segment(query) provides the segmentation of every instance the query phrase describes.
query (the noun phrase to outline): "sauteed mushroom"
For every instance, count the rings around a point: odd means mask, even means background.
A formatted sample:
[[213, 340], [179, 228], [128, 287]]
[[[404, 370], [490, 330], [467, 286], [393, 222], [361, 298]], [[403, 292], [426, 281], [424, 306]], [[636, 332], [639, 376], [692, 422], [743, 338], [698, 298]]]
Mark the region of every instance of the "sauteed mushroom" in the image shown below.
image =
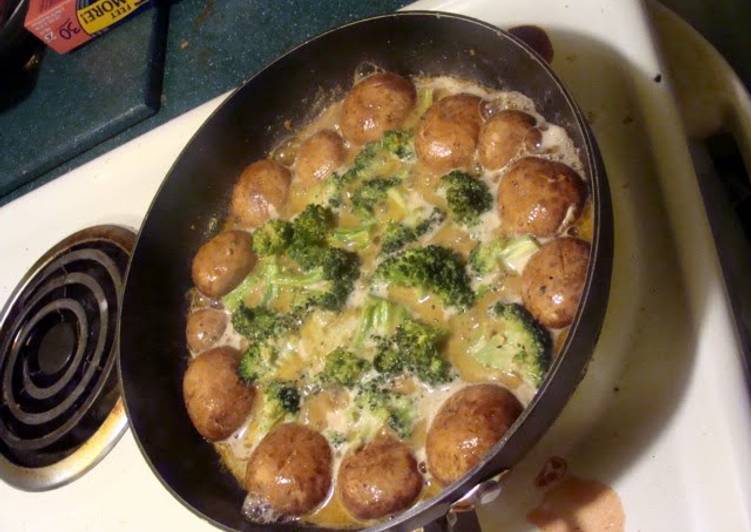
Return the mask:
[[346, 155], [343, 139], [334, 130], [324, 129], [312, 135], [303, 142], [298, 151], [295, 161], [295, 178], [308, 187], [329, 176], [331, 172], [342, 164]]
[[423, 118], [418, 128], [415, 144], [418, 156], [425, 165], [436, 172], [445, 172], [454, 168], [464, 168], [470, 163], [474, 155], [481, 124], [480, 105], [481, 99], [476, 96], [462, 93], [446, 97], [433, 104]]
[[231, 214], [240, 225], [250, 228], [257, 227], [269, 219], [275, 217], [286, 201], [291, 180], [289, 170], [269, 158], [252, 163], [243, 171], [233, 189], [230, 208]]
[[478, 147], [478, 155], [480, 163], [488, 170], [497, 170], [506, 165], [509, 161], [523, 150], [535, 150], [541, 139], [541, 133], [536, 127], [536, 121], [531, 115], [517, 110], [503, 110], [494, 115], [484, 123], [479, 134]]
[[502, 219], [504, 231], [510, 234], [530, 234], [540, 237], [550, 237], [574, 221], [579, 215], [586, 196], [586, 189], [580, 177], [567, 165], [557, 162], [535, 157], [525, 157], [515, 163], [503, 176], [498, 189], [498, 206]]
[[186, 408], [190, 418], [197, 431], [208, 440], [215, 441], [227, 438], [246, 420], [253, 404], [255, 389], [244, 384], [236, 374], [240, 359], [240, 353], [231, 347], [218, 347], [205, 352], [191, 361], [183, 379], [183, 392]]
[[407, 445], [391, 436], [381, 436], [377, 437], [363, 447], [348, 454], [341, 464], [337, 481], [343, 502], [347, 509], [360, 519], [373, 519], [382, 517], [404, 509], [412, 504], [422, 490], [423, 480], [417, 468], [417, 463]]
[[256, 262], [256, 257], [251, 248], [251, 234], [242, 231], [233, 230], [220, 233], [200, 247], [193, 260], [192, 267], [192, 279], [198, 290], [207, 296], [214, 298], [223, 296], [239, 284], [251, 270]]
[[193, 352], [199, 353], [212, 347], [221, 337], [227, 326], [227, 315], [222, 311], [209, 308], [196, 310], [188, 316], [186, 328], [186, 336], [188, 345]]
[[426, 443], [426, 450], [429, 470], [435, 479], [446, 485], [460, 478], [480, 461], [494, 444], [498, 442], [522, 411], [522, 405], [514, 395], [506, 389], [494, 384], [478, 384], [466, 387], [452, 395], [441, 407], [434, 419], [429, 430]]
[[560, 238], [547, 243], [531, 258], [522, 275], [522, 295], [525, 304], [543, 325], [554, 328], [560, 328], [570, 324], [576, 312], [585, 282], [591, 246], [585, 241], [573, 238]]
[[399, 127], [416, 103], [416, 91], [412, 81], [391, 72], [383, 72], [374, 74], [355, 85], [343, 101], [341, 128], [345, 138], [356, 144], [362, 144], [379, 139], [385, 131]]
[[246, 487], [249, 492], [268, 502], [275, 511], [285, 515], [299, 515], [307, 513], [317, 506], [327, 495], [331, 482], [331, 470], [332, 458], [329, 444], [321, 434], [297, 423], [286, 423], [278, 426], [265, 436], [255, 449], [248, 462], [245, 480]]

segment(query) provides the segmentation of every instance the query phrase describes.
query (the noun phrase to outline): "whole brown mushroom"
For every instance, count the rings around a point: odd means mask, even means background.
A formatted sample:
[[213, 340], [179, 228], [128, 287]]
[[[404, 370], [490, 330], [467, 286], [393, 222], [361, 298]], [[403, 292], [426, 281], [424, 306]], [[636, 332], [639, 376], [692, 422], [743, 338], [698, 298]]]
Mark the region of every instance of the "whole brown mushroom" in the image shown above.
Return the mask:
[[250, 414], [256, 389], [243, 383], [237, 373], [241, 354], [231, 347], [222, 346], [209, 350], [196, 357], [191, 361], [183, 378], [183, 393], [185, 405], [189, 416], [195, 428], [202, 436], [211, 441], [224, 440], [240, 427]]
[[498, 190], [498, 206], [504, 229], [508, 234], [529, 234], [539, 237], [550, 237], [574, 222], [581, 212], [586, 195], [585, 185], [576, 172], [568, 166], [562, 163], [534, 157], [526, 157], [515, 162], [501, 179]]
[[332, 455], [328, 442], [321, 434], [297, 423], [285, 423], [276, 427], [264, 437], [253, 452], [247, 464], [245, 483], [246, 489], [252, 494], [264, 500], [278, 513], [290, 516], [302, 515], [311, 511], [326, 498], [331, 484]]
[[363, 447], [346, 455], [340, 466], [337, 483], [343, 504], [352, 514], [361, 519], [377, 519], [402, 510], [410, 506], [418, 496], [422, 488], [423, 480], [418, 470], [416, 461], [406, 444], [390, 436], [379, 436]]
[[252, 240], [251, 235], [245, 231], [231, 230], [220, 233], [201, 246], [194, 257], [192, 265], [192, 280], [197, 289], [205, 295], [212, 298], [221, 297], [230, 291], [243, 280], [255, 265], [257, 258], [251, 248]]
[[416, 89], [410, 80], [391, 72], [375, 73], [356, 84], [344, 99], [342, 107], [341, 130], [345, 138], [355, 144], [363, 144], [380, 138], [385, 131], [398, 128], [414, 107], [416, 102]]
[[460, 478], [482, 460], [492, 446], [500, 440], [522, 411], [522, 405], [514, 395], [506, 389], [494, 384], [478, 384], [465, 387], [454, 394], [442, 405], [432, 422], [426, 439], [426, 452], [429, 471], [441, 484], [447, 485]]
[[253, 163], [244, 169], [233, 189], [230, 206], [230, 214], [239, 225], [250, 228], [258, 227], [279, 212], [286, 202], [291, 180], [290, 173], [285, 167], [270, 159], [264, 159]]
[[528, 262], [522, 274], [522, 297], [525, 305], [529, 310], [543, 325], [553, 328], [563, 328], [571, 323], [577, 310], [586, 278], [591, 245], [584, 241], [574, 238], [560, 238], [546, 243]]
[[435, 172], [446, 172], [455, 168], [465, 168], [470, 164], [474, 156], [481, 125], [480, 105], [481, 99], [476, 96], [462, 93], [446, 97], [433, 104], [425, 114], [418, 128], [415, 141], [416, 153], [423, 164]]
[[317, 132], [303, 142], [298, 150], [294, 165], [295, 171], [295, 179], [300, 183], [306, 186], [311, 186], [327, 177], [345, 161], [346, 152], [343, 139], [334, 130], [326, 129]]
[[513, 110], [503, 110], [494, 115], [484, 123], [480, 131], [478, 142], [478, 159], [483, 167], [490, 170], [497, 170], [503, 167], [523, 150], [535, 150], [541, 139], [541, 133], [536, 127], [536, 122], [535, 118], [524, 112]]
[[227, 315], [223, 312], [219, 310], [208, 308], [193, 311], [187, 318], [186, 333], [187, 342], [190, 349], [195, 353], [199, 353], [212, 347], [222, 336], [226, 328], [228, 320]]

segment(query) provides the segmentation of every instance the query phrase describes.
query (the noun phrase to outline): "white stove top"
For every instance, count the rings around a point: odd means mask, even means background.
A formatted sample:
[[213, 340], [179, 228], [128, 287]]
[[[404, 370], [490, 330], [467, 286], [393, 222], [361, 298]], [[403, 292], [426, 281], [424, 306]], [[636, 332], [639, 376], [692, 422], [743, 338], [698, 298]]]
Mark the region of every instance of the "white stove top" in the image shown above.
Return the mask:
[[[549, 31], [555, 51], [553, 66], [586, 112], [602, 150], [612, 191], [616, 241], [611, 301], [602, 335], [587, 375], [556, 425], [511, 475], [501, 499], [479, 511], [486, 530], [525, 530], [525, 515], [542, 497], [531, 481], [547, 458], [553, 455], [565, 457], [573, 474], [607, 483], [618, 493], [625, 509], [627, 531], [751, 531], [751, 414], [737, 345], [713, 245], [669, 82], [655, 46], [645, 6], [636, 0], [445, 0], [424, 0], [413, 7], [453, 11], [481, 18], [502, 27], [533, 23]], [[94, 224], [113, 223], [137, 228], [172, 161], [205, 118], [223, 100], [221, 96], [0, 208], [1, 304], [30, 265], [53, 244], [77, 230]], [[184, 508], [164, 489], [143, 460], [129, 431], [97, 467], [70, 485], [45, 493], [25, 493], [0, 483], [0, 530], [205, 530], [211, 528]]]

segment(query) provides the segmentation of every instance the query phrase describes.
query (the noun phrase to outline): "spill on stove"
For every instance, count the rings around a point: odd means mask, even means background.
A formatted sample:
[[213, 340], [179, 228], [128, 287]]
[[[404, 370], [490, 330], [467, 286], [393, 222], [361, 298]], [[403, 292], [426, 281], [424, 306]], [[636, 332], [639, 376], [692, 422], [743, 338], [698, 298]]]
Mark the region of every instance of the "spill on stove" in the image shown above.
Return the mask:
[[542, 502], [527, 514], [527, 520], [543, 532], [625, 532], [625, 515], [623, 506], [619, 496], [612, 488], [597, 480], [583, 478], [569, 473], [567, 462], [561, 457], [551, 457], [545, 464], [535, 479], [535, 486], [544, 491]]

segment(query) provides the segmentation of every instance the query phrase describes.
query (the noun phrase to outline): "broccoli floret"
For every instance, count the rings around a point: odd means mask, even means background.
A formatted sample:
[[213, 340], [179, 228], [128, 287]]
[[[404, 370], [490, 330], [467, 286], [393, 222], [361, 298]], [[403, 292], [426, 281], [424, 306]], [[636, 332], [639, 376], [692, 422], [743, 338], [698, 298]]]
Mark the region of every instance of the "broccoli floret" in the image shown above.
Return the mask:
[[372, 214], [377, 206], [386, 200], [388, 190], [402, 183], [400, 179], [395, 177], [379, 177], [366, 180], [355, 190], [352, 196], [352, 205], [355, 210], [363, 214], [368, 215]]
[[496, 239], [486, 243], [478, 243], [471, 251], [468, 259], [468, 263], [473, 272], [480, 274], [486, 274], [497, 271], [501, 263], [501, 254], [505, 246], [505, 240], [501, 239]]
[[476, 245], [471, 252], [469, 258], [469, 263], [473, 271], [479, 274], [485, 274], [497, 271], [501, 265], [507, 269], [519, 274], [523, 271], [524, 267], [529, 259], [540, 247], [538, 242], [529, 235], [508, 240], [502, 239], [496, 239], [486, 243]]
[[496, 319], [497, 328], [494, 324], [492, 333], [483, 336], [470, 351], [476, 360], [487, 367], [515, 372], [536, 387], [540, 384], [551, 362], [551, 350], [552, 342], [550, 334], [522, 305], [498, 303], [492, 307], [491, 312]]
[[327, 248], [326, 252], [320, 255], [320, 265], [324, 278], [331, 282], [331, 288], [322, 294], [315, 298], [315, 303], [325, 309], [335, 311], [342, 308], [352, 290], [360, 272], [360, 263], [357, 254], [336, 248]]
[[266, 345], [258, 343], [254, 343], [245, 352], [242, 357], [238, 368], [238, 372], [241, 378], [248, 383], [254, 383], [260, 381], [266, 380], [270, 374], [274, 371], [277, 358], [277, 354], [274, 349]]
[[248, 293], [255, 287], [262, 286], [264, 291], [260, 306], [267, 306], [279, 296], [282, 291], [290, 291], [303, 306], [315, 301], [330, 299], [332, 292], [337, 298], [346, 297], [349, 289], [342, 286], [347, 279], [337, 279], [333, 277], [341, 272], [341, 258], [338, 253], [331, 253], [329, 248], [315, 245], [298, 248], [310, 258], [305, 263], [311, 269], [296, 271], [280, 266], [273, 257], [266, 257], [245, 280], [222, 299], [225, 308], [234, 314], [243, 303]]
[[442, 223], [445, 219], [446, 215], [444, 211], [435, 207], [429, 215], [413, 224], [405, 223], [391, 223], [387, 225], [382, 238], [381, 252], [385, 254], [396, 252], [411, 243], [416, 241], [421, 237]]
[[265, 389], [265, 399], [271, 402], [275, 402], [280, 410], [286, 414], [295, 414], [299, 411], [300, 399], [300, 394], [296, 386], [293, 382], [276, 380], [268, 383]]
[[321, 244], [325, 243], [329, 234], [335, 225], [336, 219], [334, 213], [330, 208], [315, 204], [309, 204], [300, 214], [296, 216], [292, 223], [293, 237], [293, 241], [297, 243], [315, 244]]
[[457, 222], [468, 226], [475, 225], [479, 220], [479, 216], [491, 208], [493, 199], [487, 185], [479, 179], [461, 171], [453, 171], [441, 178], [443, 184], [446, 188], [446, 198], [451, 216]]
[[392, 337], [377, 337], [378, 343], [376, 353], [373, 359], [373, 366], [379, 373], [392, 376], [403, 373], [406, 369], [406, 364], [405, 355], [395, 346]]
[[424, 247], [410, 248], [384, 260], [376, 269], [375, 277], [402, 286], [415, 288], [438, 295], [445, 305], [460, 307], [469, 307], [474, 303], [475, 295], [472, 290], [462, 257], [451, 249], [433, 245]]
[[414, 158], [415, 153], [414, 146], [414, 135], [411, 131], [395, 130], [390, 130], [385, 132], [381, 141], [382, 149], [395, 155], [402, 160], [408, 160]]
[[307, 298], [307, 303], [320, 306], [328, 310], [338, 310], [345, 302], [359, 274], [359, 259], [357, 254], [330, 246], [328, 242], [334, 232], [335, 217], [333, 211], [329, 208], [318, 205], [308, 205], [304, 211], [294, 219], [292, 242], [287, 252], [288, 256], [299, 264], [302, 269], [310, 275], [308, 288], [319, 292]]
[[441, 355], [440, 346], [444, 337], [444, 332], [440, 330], [411, 319], [405, 319], [396, 329], [395, 333], [389, 337], [380, 340], [373, 362], [374, 367], [378, 372], [388, 375], [392, 375], [408, 371], [412, 372], [421, 380], [429, 384], [437, 384], [450, 381], [453, 377], [450, 363]]
[[354, 159], [352, 167], [341, 175], [335, 174], [331, 177], [332, 187], [335, 191], [332, 198], [336, 206], [341, 205], [341, 197], [345, 188], [352, 184], [362, 180], [383, 176], [382, 172], [395, 157], [399, 159], [408, 159], [414, 156], [413, 140], [414, 136], [412, 132], [393, 130], [395, 131], [387, 131], [381, 139], [366, 144]]
[[348, 228], [338, 228], [332, 231], [328, 240], [330, 245], [337, 247], [360, 250], [365, 248], [371, 243], [374, 224], [373, 222], [366, 222], [359, 226]]
[[355, 347], [360, 347], [367, 338], [382, 338], [391, 335], [395, 330], [398, 324], [409, 317], [407, 310], [401, 305], [388, 300], [372, 296], [370, 296], [363, 306], [357, 335], [354, 344]]
[[363, 373], [369, 369], [370, 364], [367, 360], [360, 358], [352, 353], [343, 349], [338, 348], [327, 355], [324, 368], [320, 375], [321, 381], [325, 384], [332, 384], [350, 387], [357, 383]]
[[290, 243], [292, 238], [292, 224], [286, 221], [275, 219], [267, 222], [254, 231], [252, 237], [252, 246], [254, 251], [260, 256], [274, 255], [282, 253], [286, 250]]
[[[359, 418], [368, 413], [380, 424], [386, 424], [401, 438], [408, 438], [412, 434], [416, 418], [416, 411], [414, 400], [407, 395], [400, 394], [383, 386], [380, 380], [375, 380], [362, 385], [353, 402], [354, 410], [353, 415]], [[368, 432], [375, 432], [379, 427], [375, 426]]]
[[269, 381], [263, 388], [263, 400], [262, 407], [258, 415], [258, 434], [264, 434], [273, 428], [274, 425], [283, 420], [292, 420], [299, 410], [300, 399], [300, 395], [294, 383], [286, 381]]
[[263, 342], [268, 339], [283, 336], [300, 326], [299, 317], [294, 313], [279, 313], [262, 306], [250, 307], [241, 304], [232, 314], [231, 321], [236, 332], [255, 342]]
[[359, 277], [359, 257], [354, 253], [338, 248], [317, 245], [299, 246], [293, 245], [289, 254], [302, 268], [320, 278], [326, 284], [316, 286], [316, 293], [308, 296], [308, 303], [319, 306], [328, 310], [338, 310], [342, 307], [353, 288], [355, 280]]

